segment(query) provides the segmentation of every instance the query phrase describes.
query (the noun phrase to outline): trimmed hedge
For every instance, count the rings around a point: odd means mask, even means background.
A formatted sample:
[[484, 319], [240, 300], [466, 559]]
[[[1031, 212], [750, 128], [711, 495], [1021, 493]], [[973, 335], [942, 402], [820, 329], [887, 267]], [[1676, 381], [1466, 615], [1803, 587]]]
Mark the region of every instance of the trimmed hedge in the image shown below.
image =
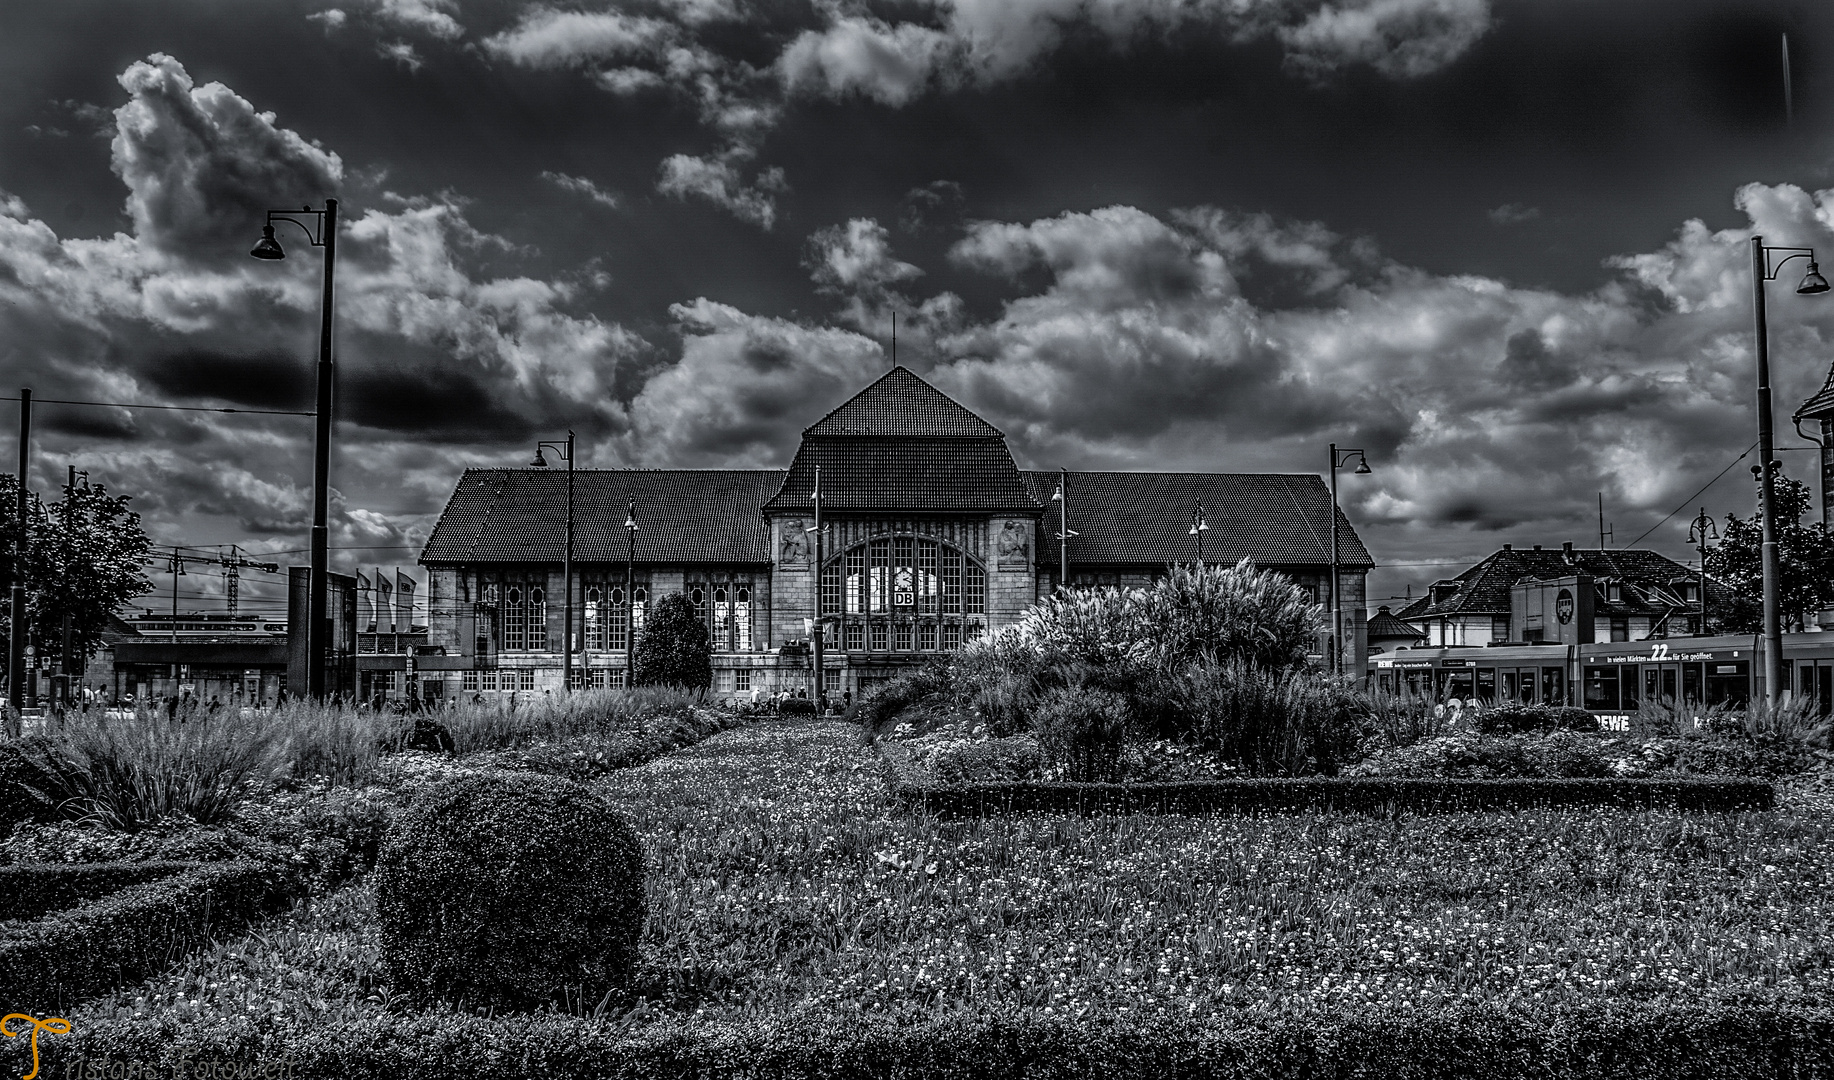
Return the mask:
[[[636, 1027], [549, 1015], [498, 1020], [448, 1013], [316, 1025], [285, 1018], [270, 1030], [247, 1023], [191, 1023], [178, 1030], [151, 1020], [88, 1020], [41, 1048], [52, 1076], [85, 1059], [90, 1065], [139, 1062], [165, 1072], [188, 1062], [187, 1075], [258, 1075], [264, 1065], [297, 1080], [446, 1080], [457, 1072], [478, 1080], [714, 1080], [729, 1077], [751, 1080], [981, 1080], [985, 1078], [1151, 1080], [1317, 1080], [1322, 1077], [1405, 1077], [1411, 1080], [1613, 1080], [1657, 1076], [1702, 1080], [1834, 1075], [1834, 1008], [1804, 998], [1757, 1003], [1701, 1002], [1675, 1006], [1617, 1002], [1560, 1011], [1471, 1006], [1434, 1010], [1385, 1007], [1284, 1015], [1226, 1009], [1210, 1017], [1166, 1019], [1103, 1017], [1080, 1021], [1026, 1013], [913, 1020], [825, 1015], [768, 1017], [742, 1022], [670, 1018]], [[25, 1040], [3, 1040], [0, 1067], [28, 1069]]]
[[57, 746], [56, 741], [43, 736], [28, 736], [0, 742], [0, 835], [8, 834], [20, 823], [50, 821], [55, 815], [55, 805], [41, 790], [50, 786], [53, 779], [39, 759], [48, 756]]
[[197, 865], [165, 878], [129, 886], [101, 900], [12, 927], [0, 944], [0, 978], [9, 1010], [41, 1014], [58, 1012], [81, 1001], [161, 970], [175, 958], [220, 936], [239, 931], [259, 918], [283, 908], [303, 890], [297, 873], [252, 859]]
[[35, 919], [47, 913], [73, 907], [81, 902], [101, 898], [131, 886], [172, 876], [197, 866], [192, 862], [158, 861], [134, 862], [114, 862], [79, 864], [18, 864], [0, 867], [0, 920]]
[[1774, 786], [1765, 780], [1720, 778], [1686, 779], [1434, 779], [1371, 777], [1254, 778], [1142, 783], [988, 782], [953, 785], [937, 784], [903, 747], [875, 739], [887, 767], [893, 793], [908, 806], [922, 808], [941, 817], [966, 817], [1033, 812], [1090, 814], [1307, 812], [1440, 813], [1552, 806], [1603, 806], [1709, 811], [1772, 809], [1775, 804]]
[[541, 775], [507, 773], [456, 778], [424, 792], [395, 820], [383, 842], [376, 869], [376, 917], [383, 961], [394, 988], [422, 1002], [461, 1000], [468, 1005], [522, 1010], [586, 991], [595, 1000], [626, 979], [634, 963], [645, 912], [645, 867], [640, 839], [626, 819], [582, 784]]

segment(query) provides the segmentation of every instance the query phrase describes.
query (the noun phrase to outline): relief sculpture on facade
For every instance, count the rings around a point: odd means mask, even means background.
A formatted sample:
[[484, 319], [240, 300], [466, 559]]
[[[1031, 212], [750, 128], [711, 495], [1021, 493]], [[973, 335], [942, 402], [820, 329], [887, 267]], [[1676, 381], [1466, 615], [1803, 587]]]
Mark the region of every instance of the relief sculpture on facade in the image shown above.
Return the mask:
[[806, 526], [802, 519], [790, 519], [782, 523], [781, 530], [780, 564], [786, 566], [806, 566], [808, 560]]
[[1029, 551], [1030, 547], [1030, 538], [1024, 522], [1009, 519], [1004, 522], [997, 544], [998, 568], [1003, 569], [1025, 569], [1030, 567]]

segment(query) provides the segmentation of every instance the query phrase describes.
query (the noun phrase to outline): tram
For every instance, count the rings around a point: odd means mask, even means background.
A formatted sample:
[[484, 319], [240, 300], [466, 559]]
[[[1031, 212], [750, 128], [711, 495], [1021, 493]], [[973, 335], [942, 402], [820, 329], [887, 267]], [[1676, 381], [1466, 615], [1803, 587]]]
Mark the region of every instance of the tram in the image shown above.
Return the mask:
[[[1435, 701], [1456, 699], [1484, 703], [1511, 702], [1577, 706], [1595, 714], [1605, 728], [1623, 727], [1642, 700], [1666, 700], [1709, 707], [1717, 705], [1741, 706], [1764, 695], [1760, 637], [1756, 635], [1720, 635], [1565, 645], [1512, 643], [1481, 646], [1406, 648], [1369, 657], [1367, 673], [1372, 686], [1382, 692], [1424, 696]], [[1812, 698], [1823, 715], [1834, 714], [1834, 632], [1784, 635], [1785, 690]]]

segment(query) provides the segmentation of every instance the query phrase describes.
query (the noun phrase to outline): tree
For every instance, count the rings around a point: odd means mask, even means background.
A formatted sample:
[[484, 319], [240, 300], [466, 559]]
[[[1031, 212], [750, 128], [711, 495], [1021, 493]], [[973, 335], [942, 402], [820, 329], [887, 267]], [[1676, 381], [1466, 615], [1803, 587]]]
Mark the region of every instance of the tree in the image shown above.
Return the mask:
[[712, 684], [710, 637], [706, 623], [695, 614], [693, 604], [686, 595], [676, 593], [661, 597], [638, 636], [632, 658], [634, 685], [663, 685], [704, 689]]
[[[103, 484], [80, 483], [64, 487], [61, 500], [47, 507], [35, 498], [28, 501], [26, 522], [29, 539], [23, 568], [26, 588], [26, 634], [39, 655], [62, 661], [64, 619], [70, 618], [72, 651], [78, 665], [86, 663], [101, 643], [100, 635], [115, 609], [154, 588], [141, 569], [151, 543], [126, 495], [111, 495]], [[6, 566], [4, 585], [10, 590], [17, 568], [12, 561], [19, 530], [16, 477], [0, 476], [0, 547]], [[12, 633], [10, 601], [0, 599], [0, 633], [10, 642]]]
[[[1774, 483], [1779, 565], [1779, 615], [1784, 631], [1800, 631], [1813, 624], [1818, 611], [1834, 602], [1834, 535], [1821, 522], [1802, 523], [1812, 504], [1811, 492], [1804, 484], [1779, 474]], [[1706, 573], [1735, 591], [1734, 600], [1708, 616], [1723, 632], [1760, 633], [1762, 618], [1761, 509], [1745, 520], [1728, 510], [1719, 546], [1706, 555]]]

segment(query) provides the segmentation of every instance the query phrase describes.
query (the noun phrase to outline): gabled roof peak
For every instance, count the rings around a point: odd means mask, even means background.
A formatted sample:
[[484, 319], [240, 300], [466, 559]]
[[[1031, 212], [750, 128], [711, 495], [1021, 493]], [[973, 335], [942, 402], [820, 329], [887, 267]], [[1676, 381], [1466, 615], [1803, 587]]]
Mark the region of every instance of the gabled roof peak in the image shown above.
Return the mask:
[[905, 367], [899, 364], [804, 431], [805, 437], [882, 437], [1003, 438], [1000, 431]]

